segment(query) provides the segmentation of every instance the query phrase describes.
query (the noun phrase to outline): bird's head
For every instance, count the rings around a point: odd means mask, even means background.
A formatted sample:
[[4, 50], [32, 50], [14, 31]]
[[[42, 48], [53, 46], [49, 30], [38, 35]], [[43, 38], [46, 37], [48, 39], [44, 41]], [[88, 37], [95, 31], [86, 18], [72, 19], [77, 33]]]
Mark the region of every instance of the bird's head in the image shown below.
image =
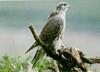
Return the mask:
[[57, 5], [56, 9], [57, 11], [61, 11], [66, 12], [68, 8], [70, 8], [69, 4], [65, 2], [61, 2]]

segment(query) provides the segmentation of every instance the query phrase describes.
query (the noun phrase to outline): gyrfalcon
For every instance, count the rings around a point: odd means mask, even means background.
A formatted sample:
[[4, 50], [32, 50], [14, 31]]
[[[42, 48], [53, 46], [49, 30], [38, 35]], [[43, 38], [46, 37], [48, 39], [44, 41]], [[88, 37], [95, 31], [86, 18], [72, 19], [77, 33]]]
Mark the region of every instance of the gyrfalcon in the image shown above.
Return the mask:
[[[39, 37], [42, 42], [45, 42], [43, 43], [47, 45], [45, 46], [49, 46], [46, 48], [50, 48], [53, 53], [55, 53], [57, 49], [61, 48], [62, 44], [62, 39], [64, 34], [65, 26], [65, 19], [66, 11], [67, 11], [69, 7], [68, 3], [64, 2], [60, 2], [57, 6], [55, 10], [53, 10], [53, 12], [49, 15], [48, 20], [46, 24], [40, 34]], [[42, 48], [38, 50], [37, 50], [36, 54], [34, 58], [34, 61], [40, 60], [39, 59], [41, 56], [42, 58], [45, 53], [43, 49]], [[38, 46], [39, 46], [37, 42], [35, 42], [26, 52], [26, 53], [30, 51], [32, 49]]]

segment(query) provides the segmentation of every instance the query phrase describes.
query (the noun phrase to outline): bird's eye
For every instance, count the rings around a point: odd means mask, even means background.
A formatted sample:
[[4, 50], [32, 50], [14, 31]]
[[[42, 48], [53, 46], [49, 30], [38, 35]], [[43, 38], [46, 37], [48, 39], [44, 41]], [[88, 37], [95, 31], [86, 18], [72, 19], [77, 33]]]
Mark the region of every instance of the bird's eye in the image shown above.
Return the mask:
[[64, 4], [62, 5], [66, 6], [66, 4]]

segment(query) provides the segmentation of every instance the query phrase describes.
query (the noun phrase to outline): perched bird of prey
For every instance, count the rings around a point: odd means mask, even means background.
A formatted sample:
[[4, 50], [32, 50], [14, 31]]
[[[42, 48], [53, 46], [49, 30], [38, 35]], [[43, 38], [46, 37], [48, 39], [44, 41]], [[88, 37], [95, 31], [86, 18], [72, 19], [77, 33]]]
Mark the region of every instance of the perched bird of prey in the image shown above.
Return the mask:
[[[62, 41], [61, 43], [64, 34], [65, 24], [65, 17], [66, 11], [67, 11], [69, 7], [68, 3], [64, 2], [60, 2], [57, 6], [55, 10], [53, 10], [53, 12], [49, 15], [48, 20], [46, 24], [40, 34], [39, 37], [42, 42], [44, 42], [45, 45], [46, 43], [47, 48], [51, 48], [49, 49], [54, 53], [55, 53], [57, 49], [61, 48], [62, 44], [61, 45]], [[36, 54], [33, 60], [35, 61], [39, 60], [39, 58], [43, 57], [43, 56], [45, 53], [43, 49], [42, 48], [38, 50], [37, 50]], [[30, 51], [32, 49], [38, 46], [39, 46], [37, 42], [35, 42], [26, 52], [26, 53]]]

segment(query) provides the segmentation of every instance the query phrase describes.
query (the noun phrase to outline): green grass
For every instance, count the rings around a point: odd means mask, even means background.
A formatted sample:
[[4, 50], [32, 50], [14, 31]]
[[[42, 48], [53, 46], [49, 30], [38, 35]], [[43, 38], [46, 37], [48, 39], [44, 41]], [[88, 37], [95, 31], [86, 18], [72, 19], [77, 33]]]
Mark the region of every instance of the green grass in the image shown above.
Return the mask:
[[[32, 57], [31, 56], [24, 58], [20, 56], [13, 57], [7, 56], [9, 55], [5, 55], [1, 57], [0, 60], [0, 72], [27, 72], [28, 68], [28, 63], [29, 65], [30, 60]], [[45, 59], [40, 59], [36, 65], [35, 69], [39, 71], [39, 72], [43, 72], [49, 68], [47, 67], [52, 67], [52, 65], [51, 61], [49, 61]]]
[[[21, 57], [22, 56], [11, 57], [7, 55], [5, 55], [1, 57], [0, 60], [0, 72], [27, 72], [29, 63], [32, 57], [30, 56], [29, 56], [25, 58]], [[47, 67], [52, 67], [52, 65], [51, 61], [49, 61], [45, 59], [40, 59], [36, 65], [35, 69], [39, 71], [39, 72], [43, 72], [49, 68]]]
[[[48, 60], [43, 58], [41, 58], [37, 63], [35, 68], [40, 72], [43, 72], [48, 69], [53, 67], [53, 61], [52, 60]], [[34, 63], [34, 62], [33, 61], [33, 63]]]
[[27, 72], [28, 60], [30, 58], [26, 58], [26, 59], [19, 56], [17, 57], [10, 57], [6, 55], [4, 55], [0, 60], [0, 72]]

